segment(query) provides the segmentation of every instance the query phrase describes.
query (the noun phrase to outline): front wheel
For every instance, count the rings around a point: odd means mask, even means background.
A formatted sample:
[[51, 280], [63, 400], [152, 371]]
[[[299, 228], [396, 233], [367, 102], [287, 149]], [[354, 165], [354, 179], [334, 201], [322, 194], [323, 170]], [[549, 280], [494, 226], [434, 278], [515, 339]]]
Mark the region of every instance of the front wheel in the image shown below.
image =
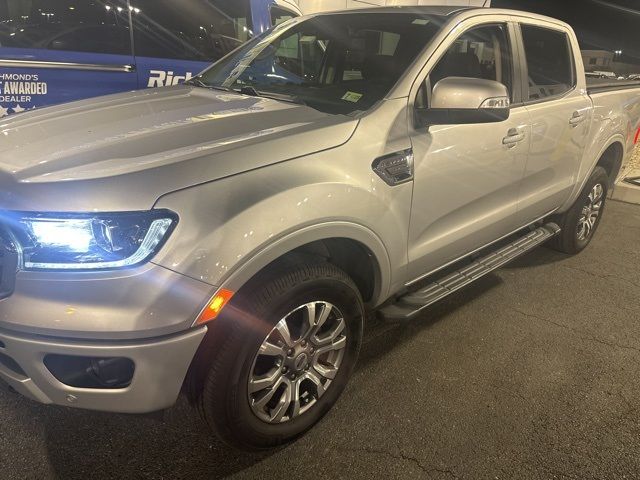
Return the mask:
[[576, 254], [583, 250], [590, 243], [601, 220], [607, 198], [609, 178], [603, 167], [596, 167], [575, 203], [567, 212], [553, 219], [561, 226], [561, 233], [551, 242], [551, 247], [559, 251], [570, 254]]
[[355, 365], [362, 339], [364, 308], [358, 289], [346, 273], [329, 263], [312, 261], [292, 266], [262, 278], [245, 289], [225, 309], [225, 314], [210, 327], [214, 348], [199, 397], [199, 407], [208, 424], [227, 442], [236, 446], [249, 449], [274, 447], [297, 437], [313, 426], [334, 404], [345, 387]]

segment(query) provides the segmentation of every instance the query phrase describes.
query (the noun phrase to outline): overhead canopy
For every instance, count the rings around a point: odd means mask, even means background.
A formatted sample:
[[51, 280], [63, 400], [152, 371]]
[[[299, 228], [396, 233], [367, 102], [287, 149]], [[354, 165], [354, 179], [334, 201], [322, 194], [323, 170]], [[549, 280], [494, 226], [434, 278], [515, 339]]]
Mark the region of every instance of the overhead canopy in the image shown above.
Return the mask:
[[450, 6], [483, 7], [489, 7], [491, 4], [491, 0], [397, 0], [368, 0], [364, 1], [358, 0], [296, 0], [304, 14], [311, 13], [356, 8], [367, 8], [373, 5], [386, 6], [404, 5], [415, 6], [444, 5]]

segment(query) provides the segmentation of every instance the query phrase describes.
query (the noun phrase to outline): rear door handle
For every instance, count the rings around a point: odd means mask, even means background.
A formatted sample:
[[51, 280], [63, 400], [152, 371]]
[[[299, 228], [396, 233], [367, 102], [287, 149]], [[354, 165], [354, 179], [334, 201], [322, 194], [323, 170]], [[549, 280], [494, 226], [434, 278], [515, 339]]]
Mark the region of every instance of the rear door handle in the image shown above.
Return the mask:
[[580, 113], [581, 112], [575, 111], [577, 112], [574, 112], [569, 122], [571, 125], [577, 125], [581, 123], [586, 119], [585, 115]]
[[502, 143], [505, 145], [513, 146], [518, 143], [524, 140], [525, 135], [518, 130], [514, 128], [508, 131], [507, 136], [503, 138]]

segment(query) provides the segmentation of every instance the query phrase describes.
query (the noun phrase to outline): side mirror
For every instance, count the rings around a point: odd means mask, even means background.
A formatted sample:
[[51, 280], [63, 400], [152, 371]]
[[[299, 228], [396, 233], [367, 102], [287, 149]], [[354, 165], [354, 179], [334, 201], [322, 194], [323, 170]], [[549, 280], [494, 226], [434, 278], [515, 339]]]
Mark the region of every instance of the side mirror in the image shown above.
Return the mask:
[[508, 119], [510, 114], [510, 103], [508, 90], [506, 86], [498, 82], [484, 79], [459, 77], [449, 77], [439, 81], [433, 89], [430, 108], [416, 108], [416, 121], [419, 127], [426, 127], [432, 125], [469, 124], [502, 122]]

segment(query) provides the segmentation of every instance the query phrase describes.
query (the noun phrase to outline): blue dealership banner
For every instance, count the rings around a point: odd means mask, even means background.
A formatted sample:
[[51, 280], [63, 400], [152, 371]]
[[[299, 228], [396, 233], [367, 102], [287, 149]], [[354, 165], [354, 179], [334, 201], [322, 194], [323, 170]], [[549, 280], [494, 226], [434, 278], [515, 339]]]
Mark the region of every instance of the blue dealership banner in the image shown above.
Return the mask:
[[[3, 62], [0, 72], [0, 117], [36, 108], [99, 96], [146, 88], [173, 86], [190, 79], [211, 64], [256, 35], [268, 29], [283, 14], [271, 9], [275, 0], [184, 0], [177, 2], [170, 0], [109, 0], [105, 2], [77, 2], [73, 0], [34, 0], [27, 2], [0, 0], [0, 58]], [[298, 14], [290, 13], [287, 18]]]

